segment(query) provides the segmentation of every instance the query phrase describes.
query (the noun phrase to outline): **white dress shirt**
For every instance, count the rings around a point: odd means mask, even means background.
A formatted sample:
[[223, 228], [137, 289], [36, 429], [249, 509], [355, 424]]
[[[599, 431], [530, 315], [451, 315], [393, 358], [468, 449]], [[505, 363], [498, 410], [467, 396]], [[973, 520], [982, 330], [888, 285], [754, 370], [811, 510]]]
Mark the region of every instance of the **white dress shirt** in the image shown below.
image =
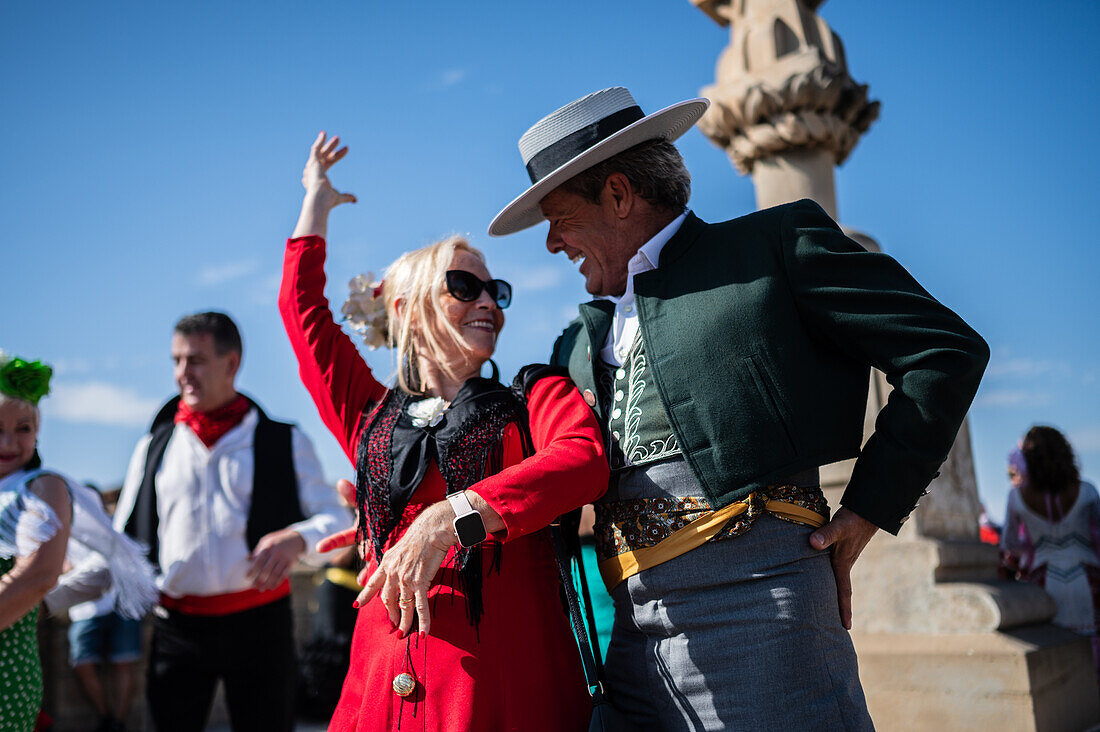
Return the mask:
[[[160, 575], [159, 590], [170, 596], [198, 595], [205, 596], [236, 592], [251, 588], [251, 580], [245, 575], [250, 565], [246, 529], [252, 494], [254, 465], [253, 440], [259, 415], [253, 407], [241, 421], [208, 449], [186, 424], [175, 425], [156, 476]], [[323, 565], [325, 557], [314, 550], [318, 539], [354, 525], [351, 513], [342, 503], [335, 489], [324, 481], [321, 468], [309, 439], [295, 427], [292, 431], [293, 462], [297, 473], [299, 502], [306, 519], [290, 526], [304, 538], [306, 549], [300, 560], [316, 566]], [[140, 439], [132, 456], [115, 515], [115, 527], [121, 531], [132, 512], [144, 472], [151, 434]]]
[[605, 362], [614, 366], [621, 366], [633, 343], [638, 331], [638, 322], [635, 304], [633, 279], [635, 275], [657, 269], [660, 254], [664, 246], [679, 229], [686, 217], [686, 211], [672, 221], [645, 244], [639, 250], [628, 262], [628, 277], [624, 294], [619, 297], [610, 296], [606, 299], [616, 303], [613, 323], [599, 355]]

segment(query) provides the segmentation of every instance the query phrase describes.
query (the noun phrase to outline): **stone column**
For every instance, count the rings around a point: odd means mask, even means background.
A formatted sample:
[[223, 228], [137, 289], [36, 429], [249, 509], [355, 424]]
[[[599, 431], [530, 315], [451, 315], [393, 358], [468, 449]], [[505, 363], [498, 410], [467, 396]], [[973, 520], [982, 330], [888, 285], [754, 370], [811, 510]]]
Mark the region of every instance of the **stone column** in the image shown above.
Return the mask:
[[838, 36], [813, 11], [821, 3], [786, 0], [692, 0], [698, 6], [730, 31], [730, 43], [718, 60], [715, 83], [701, 91], [713, 104], [699, 124], [703, 132], [728, 154], [739, 173], [752, 174], [760, 209], [804, 197], [814, 198], [832, 217], [837, 218], [833, 167], [846, 159], [862, 134], [879, 115], [879, 103], [868, 99], [866, 85], [856, 83], [848, 73], [843, 47]]
[[[857, 563], [853, 574], [855, 642], [870, 710], [879, 730], [924, 730], [993, 728], [1031, 730], [1078, 729], [1100, 720], [1096, 677], [1085, 640], [1047, 624], [1054, 613], [1053, 601], [1038, 586], [996, 581], [997, 549], [978, 542], [979, 503], [967, 425], [965, 421], [946, 462], [897, 539], [879, 531]], [[713, 104], [698, 124], [705, 135], [725, 151], [740, 174], [751, 174], [760, 208], [811, 197], [838, 221], [833, 167], [842, 164], [879, 113], [879, 102], [868, 99], [867, 87], [850, 76], [841, 40], [816, 12], [824, 0], [690, 0], [730, 33], [730, 43], [718, 60], [715, 83], [701, 91]], [[822, 468], [822, 484], [834, 510], [851, 475], [853, 460]], [[890, 387], [881, 373], [872, 373], [865, 423], [865, 438], [871, 434], [876, 415], [889, 397]], [[844, 226], [846, 233], [869, 250], [881, 250], [872, 237]]]

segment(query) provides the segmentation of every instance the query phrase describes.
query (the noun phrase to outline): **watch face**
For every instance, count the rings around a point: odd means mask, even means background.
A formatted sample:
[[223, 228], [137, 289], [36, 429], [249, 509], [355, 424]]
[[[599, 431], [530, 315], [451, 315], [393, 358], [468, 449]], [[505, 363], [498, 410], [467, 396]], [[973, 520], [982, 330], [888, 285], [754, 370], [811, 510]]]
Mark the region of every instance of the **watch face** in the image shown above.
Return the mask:
[[467, 547], [475, 545], [485, 540], [487, 535], [483, 521], [480, 515], [477, 511], [454, 518], [454, 527], [460, 543], [463, 547]]

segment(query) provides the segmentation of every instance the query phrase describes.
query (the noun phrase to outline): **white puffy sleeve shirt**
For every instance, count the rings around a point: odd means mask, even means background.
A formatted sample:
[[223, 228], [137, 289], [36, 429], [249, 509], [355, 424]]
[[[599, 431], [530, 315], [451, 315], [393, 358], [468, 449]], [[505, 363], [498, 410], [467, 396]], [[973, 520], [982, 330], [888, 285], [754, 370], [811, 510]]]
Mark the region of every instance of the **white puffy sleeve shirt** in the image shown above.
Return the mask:
[[[237, 592], [252, 587], [246, 574], [250, 563], [245, 531], [252, 497], [254, 466], [253, 440], [259, 416], [253, 408], [244, 418], [209, 449], [185, 424], [176, 424], [156, 476], [160, 578], [160, 590], [170, 596], [198, 595], [205, 596]], [[324, 564], [325, 556], [317, 553], [314, 546], [322, 537], [353, 526], [353, 517], [332, 486], [324, 481], [320, 464], [309, 439], [295, 426], [292, 430], [293, 460], [297, 477], [299, 502], [306, 519], [290, 526], [303, 537], [307, 549], [300, 559], [316, 567]], [[139, 441], [132, 456], [115, 517], [115, 526], [121, 531], [132, 512], [143, 476], [151, 435], [146, 435]]]

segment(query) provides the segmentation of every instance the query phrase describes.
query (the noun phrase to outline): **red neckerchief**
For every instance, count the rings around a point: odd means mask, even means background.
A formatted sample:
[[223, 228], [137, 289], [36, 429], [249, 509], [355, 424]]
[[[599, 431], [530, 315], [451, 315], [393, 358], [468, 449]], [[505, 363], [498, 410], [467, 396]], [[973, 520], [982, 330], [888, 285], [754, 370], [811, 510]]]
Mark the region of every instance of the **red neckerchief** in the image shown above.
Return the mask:
[[224, 406], [205, 412], [194, 411], [181, 399], [174, 419], [175, 423], [184, 423], [196, 434], [206, 447], [210, 448], [231, 429], [240, 423], [249, 410], [251, 405], [243, 395], [239, 395]]

